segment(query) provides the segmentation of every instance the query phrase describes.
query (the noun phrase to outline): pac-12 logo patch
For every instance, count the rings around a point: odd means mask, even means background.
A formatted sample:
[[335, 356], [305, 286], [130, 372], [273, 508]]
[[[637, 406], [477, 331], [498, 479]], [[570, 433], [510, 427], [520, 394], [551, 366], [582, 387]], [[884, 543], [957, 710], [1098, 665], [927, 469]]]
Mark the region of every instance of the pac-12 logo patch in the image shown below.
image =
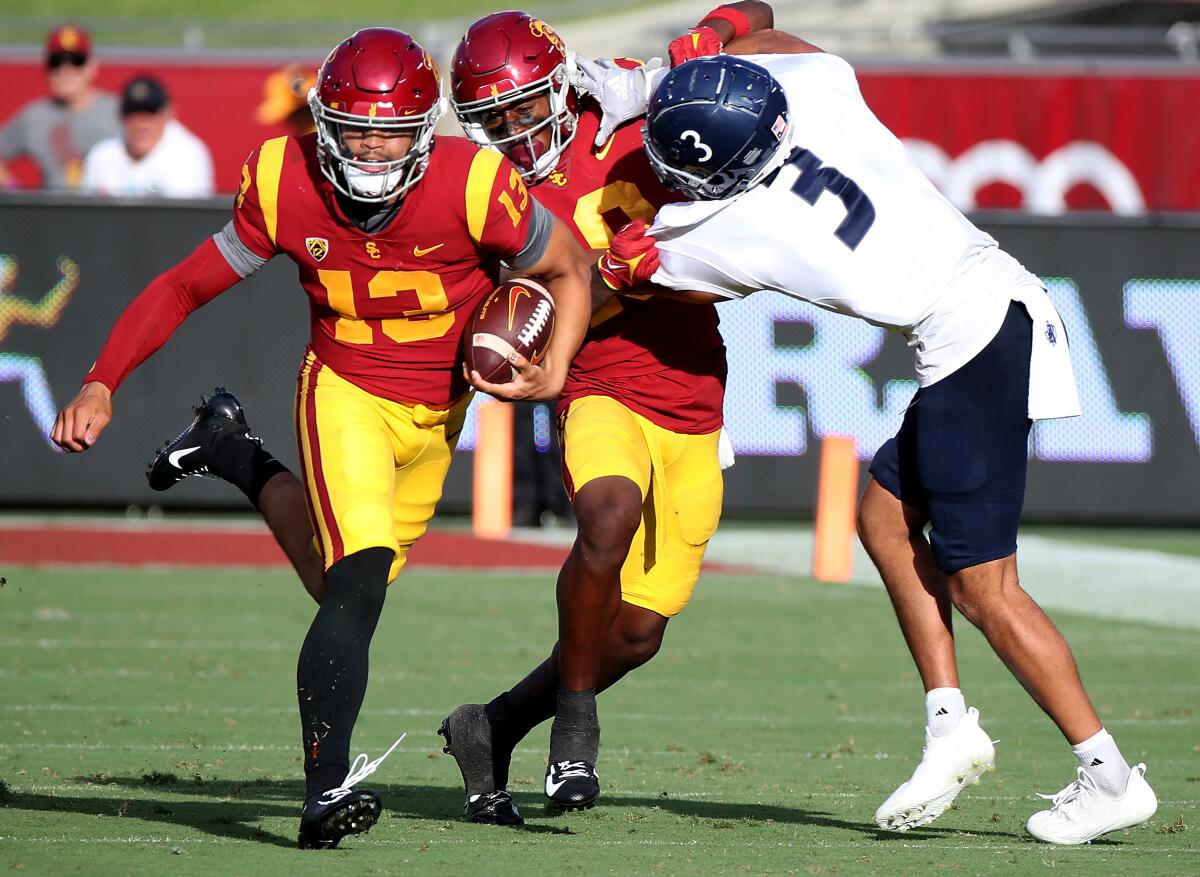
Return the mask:
[[1053, 323], [1047, 321], [1045, 331], [1045, 336], [1050, 345], [1052, 346], [1056, 345], [1057, 339], [1057, 333], [1056, 328]]
[[328, 252], [328, 240], [324, 238], [313, 237], [309, 237], [304, 240], [306, 248], [315, 261], [319, 262], [323, 260]]

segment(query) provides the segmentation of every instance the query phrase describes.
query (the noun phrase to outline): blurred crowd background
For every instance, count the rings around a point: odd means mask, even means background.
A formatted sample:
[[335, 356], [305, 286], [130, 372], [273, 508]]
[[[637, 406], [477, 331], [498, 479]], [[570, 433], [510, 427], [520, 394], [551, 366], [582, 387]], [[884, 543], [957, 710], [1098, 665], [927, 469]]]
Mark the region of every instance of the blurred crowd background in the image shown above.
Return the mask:
[[[1074, 423], [1040, 426], [1031, 444], [1030, 515], [1054, 520], [1200, 522], [1200, 246], [1200, 0], [775, 0], [775, 24], [853, 62], [866, 100], [938, 187], [1044, 278], [1067, 321], [1088, 415]], [[161, 501], [131, 484], [128, 467], [186, 411], [178, 393], [199, 394], [229, 374], [257, 376], [241, 385], [283, 445], [289, 444], [290, 365], [281, 369], [277, 349], [303, 344], [304, 312], [288, 271], [255, 275], [237, 306], [222, 304], [224, 323], [192, 322], [123, 392], [125, 434], [113, 433], [111, 466], [81, 487], [61, 460], [47, 458], [45, 470], [14, 468], [22, 453], [52, 455], [42, 437], [47, 417], [71, 395], [117, 312], [151, 278], [224, 223], [246, 154], [268, 136], [311, 129], [305, 97], [325, 52], [358, 27], [383, 24], [411, 31], [445, 67], [468, 23], [499, 8], [478, 0], [396, 1], [381, 20], [377, 6], [349, 0], [334, 7], [311, 0], [243, 5], [223, 0], [190, 9], [142, 0], [122, 0], [105, 9], [68, 0], [45, 0], [34, 15], [0, 0], [0, 307], [0, 434], [11, 452], [0, 482], [0, 505], [108, 504]], [[853, 434], [864, 461], [894, 428], [911, 387], [911, 360], [903, 345], [786, 301], [757, 296], [722, 315], [732, 362], [727, 418], [742, 460], [727, 481], [730, 509], [772, 515], [810, 512], [817, 442], [823, 435]], [[527, 6], [559, 31], [568, 47], [584, 55], [652, 57], [712, 7], [712, 2], [561, 1]], [[554, 456], [553, 418], [543, 408], [520, 418], [517, 520], [535, 524], [565, 515]], [[447, 492], [448, 508], [466, 503], [468, 477], [460, 467]], [[232, 498], [189, 488], [180, 502], [219, 506]], [[259, 302], [259, 290], [289, 297], [293, 313]], [[443, 131], [455, 134], [458, 125], [448, 113]]]

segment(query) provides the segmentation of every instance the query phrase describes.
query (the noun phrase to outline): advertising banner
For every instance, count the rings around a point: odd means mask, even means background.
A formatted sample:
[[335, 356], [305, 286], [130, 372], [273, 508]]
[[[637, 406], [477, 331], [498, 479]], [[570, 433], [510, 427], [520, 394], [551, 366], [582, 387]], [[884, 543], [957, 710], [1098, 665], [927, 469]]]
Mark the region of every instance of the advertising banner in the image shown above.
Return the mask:
[[[278, 259], [190, 317], [173, 338], [126, 382], [114, 397], [115, 419], [96, 447], [81, 455], [59, 453], [46, 438], [56, 411], [73, 396], [118, 314], [146, 283], [227, 222], [229, 207], [223, 203], [126, 205], [92, 201], [8, 196], [0, 208], [0, 505], [69, 507], [148, 505], [241, 508], [245, 502], [230, 485], [193, 479], [161, 495], [149, 490], [142, 474], [155, 449], [187, 425], [191, 405], [216, 386], [228, 386], [244, 401], [252, 428], [281, 459], [295, 466], [292, 396], [308, 330], [308, 308], [291, 263]], [[1116, 219], [1083, 221], [981, 217], [980, 223], [1046, 282], [1067, 326], [1085, 416], [1037, 425], [1030, 446], [1029, 518], [1067, 521], [1200, 522], [1200, 247], [1200, 220], [1168, 223]], [[915, 386], [911, 350], [880, 329], [779, 296], [762, 294], [721, 306], [722, 327], [731, 359], [725, 417], [740, 459], [725, 475], [728, 510], [790, 517], [812, 513], [821, 438], [852, 435], [864, 464], [895, 430]], [[467, 425], [443, 505], [460, 511], [468, 506], [473, 424]]]
[[1115, 70], [1079, 72], [1013, 68], [972, 70], [959, 67], [883, 69], [866, 66], [859, 69], [860, 88], [875, 113], [904, 143], [915, 162], [961, 210], [1012, 208], [1050, 216], [1072, 210], [1103, 210], [1131, 216], [1156, 211], [1200, 211], [1200, 164], [1194, 160], [1200, 146], [1200, 117], [1193, 111], [1200, 101], [1200, 76], [1186, 68], [1180, 72]]

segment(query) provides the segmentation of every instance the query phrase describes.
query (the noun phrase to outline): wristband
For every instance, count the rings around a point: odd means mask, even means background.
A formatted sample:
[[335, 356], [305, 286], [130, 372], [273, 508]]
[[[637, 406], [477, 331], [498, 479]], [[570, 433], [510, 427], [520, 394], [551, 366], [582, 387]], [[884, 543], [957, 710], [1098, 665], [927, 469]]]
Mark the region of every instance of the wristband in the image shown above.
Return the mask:
[[750, 34], [750, 25], [748, 17], [742, 11], [732, 7], [723, 5], [716, 8], [701, 19], [700, 23], [701, 27], [704, 22], [716, 19], [725, 21], [733, 27], [734, 31], [733, 38], [735, 39]]

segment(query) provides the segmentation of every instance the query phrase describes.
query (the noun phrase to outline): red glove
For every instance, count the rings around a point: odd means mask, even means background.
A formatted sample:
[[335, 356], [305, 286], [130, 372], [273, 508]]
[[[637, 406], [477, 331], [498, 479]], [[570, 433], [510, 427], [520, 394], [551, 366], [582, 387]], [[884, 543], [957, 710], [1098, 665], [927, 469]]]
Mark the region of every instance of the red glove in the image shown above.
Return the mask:
[[678, 37], [671, 42], [668, 47], [670, 66], [674, 68], [689, 60], [701, 57], [716, 55], [721, 53], [723, 45], [720, 38], [712, 28], [698, 25], [692, 28], [685, 34]]
[[603, 281], [613, 290], [621, 290], [649, 280], [660, 266], [655, 238], [647, 235], [649, 224], [638, 219], [625, 225], [611, 241], [609, 248], [598, 261], [598, 270]]

